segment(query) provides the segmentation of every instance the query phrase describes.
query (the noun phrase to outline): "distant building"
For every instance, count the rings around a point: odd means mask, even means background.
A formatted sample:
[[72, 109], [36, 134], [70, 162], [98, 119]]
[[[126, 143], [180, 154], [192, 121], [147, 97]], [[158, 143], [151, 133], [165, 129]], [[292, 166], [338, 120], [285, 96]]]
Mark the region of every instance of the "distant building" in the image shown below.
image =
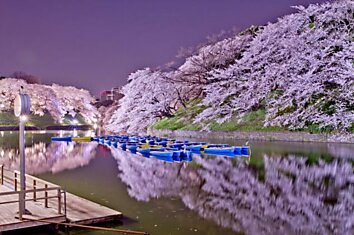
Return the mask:
[[102, 102], [108, 100], [113, 100], [112, 95], [110, 90], [105, 90], [101, 92], [100, 97], [100, 101]]
[[121, 88], [120, 87], [116, 87], [109, 90], [105, 90], [101, 92], [100, 96], [100, 100], [101, 102], [109, 100], [112, 101], [116, 101], [120, 99], [124, 96], [121, 92]]

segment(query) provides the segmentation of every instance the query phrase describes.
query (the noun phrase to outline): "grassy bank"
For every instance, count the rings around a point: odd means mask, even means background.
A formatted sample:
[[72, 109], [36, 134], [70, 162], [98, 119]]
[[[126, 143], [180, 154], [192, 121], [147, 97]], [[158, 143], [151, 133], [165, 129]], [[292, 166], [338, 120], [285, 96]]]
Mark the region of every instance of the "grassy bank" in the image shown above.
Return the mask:
[[[72, 125], [72, 121], [74, 118], [70, 117], [72, 116], [66, 115], [63, 119], [63, 123], [61, 124], [55, 121], [51, 115], [49, 113], [45, 113], [43, 116], [35, 115], [32, 114], [28, 115], [28, 120], [26, 124], [26, 126], [31, 126], [35, 127], [44, 128], [49, 126], [68, 125]], [[0, 115], [0, 127], [13, 126], [18, 126], [18, 117], [15, 116], [13, 112], [1, 112]], [[79, 125], [85, 125], [87, 124], [85, 120], [82, 115], [78, 114], [77, 114], [75, 118], [77, 120]]]
[[[46, 114], [42, 116], [36, 115], [30, 114], [32, 115], [28, 115], [28, 121], [26, 125], [31, 126], [41, 127], [45, 127], [54, 125], [58, 125], [57, 124], [49, 113], [46, 113]], [[5, 113], [0, 113], [0, 126], [18, 126], [18, 117], [17, 117], [11, 112], [3, 112]]]
[[[261, 107], [257, 110], [247, 113], [241, 118], [234, 116], [229, 120], [223, 123], [218, 123], [215, 121], [207, 121], [200, 123], [194, 123], [194, 120], [197, 115], [208, 107], [202, 105], [200, 99], [195, 99], [188, 103], [186, 108], [182, 107], [177, 110], [172, 117], [162, 119], [153, 124], [150, 128], [161, 130], [186, 130], [197, 131], [201, 130], [205, 127], [212, 131], [232, 131], [265, 132], [303, 132], [317, 134], [328, 133], [333, 133], [336, 131], [329, 126], [323, 127], [321, 128], [319, 124], [313, 123], [309, 123], [302, 129], [294, 130], [290, 130], [286, 127], [282, 127], [272, 126], [264, 127], [264, 124], [266, 113], [265, 107]], [[351, 128], [348, 129], [349, 132], [354, 133], [354, 122]]]
[[173, 117], [161, 119], [151, 126], [151, 128], [161, 130], [189, 130], [196, 131], [201, 130], [206, 126], [212, 131], [265, 131], [269, 132], [276, 131], [287, 131], [287, 128], [275, 127], [264, 127], [263, 123], [265, 119], [266, 110], [263, 108], [248, 113], [241, 119], [234, 117], [227, 121], [223, 123], [218, 123], [215, 121], [210, 121], [199, 123], [193, 123], [196, 116], [208, 107], [201, 105], [201, 99], [195, 99], [188, 103], [186, 108], [181, 107], [174, 115]]

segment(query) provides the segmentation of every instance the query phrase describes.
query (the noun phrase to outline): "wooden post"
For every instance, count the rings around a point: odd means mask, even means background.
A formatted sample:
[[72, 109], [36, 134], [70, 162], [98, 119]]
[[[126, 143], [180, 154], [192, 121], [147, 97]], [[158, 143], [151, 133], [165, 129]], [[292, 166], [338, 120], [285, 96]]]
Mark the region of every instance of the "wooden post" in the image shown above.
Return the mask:
[[[48, 208], [48, 193], [49, 192], [45, 191], [45, 207]], [[46, 183], [45, 186], [46, 190], [48, 187], [48, 186]]]
[[15, 171], [14, 176], [14, 190], [17, 191], [17, 174]]
[[58, 198], [58, 214], [61, 214], [62, 211], [61, 206], [61, 189], [59, 189], [57, 190]]
[[34, 189], [33, 194], [33, 201], [36, 201], [36, 181], [34, 178], [33, 183], [33, 191]]
[[1, 185], [5, 184], [4, 183], [4, 167], [5, 166], [1, 165]]

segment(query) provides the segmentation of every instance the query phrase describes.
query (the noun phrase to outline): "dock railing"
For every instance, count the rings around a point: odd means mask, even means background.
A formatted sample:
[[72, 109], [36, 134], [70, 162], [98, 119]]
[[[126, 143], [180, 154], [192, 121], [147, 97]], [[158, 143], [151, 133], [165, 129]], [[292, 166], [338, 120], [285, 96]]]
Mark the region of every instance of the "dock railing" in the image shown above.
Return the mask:
[[[59, 215], [66, 215], [66, 191], [59, 186], [30, 175], [26, 174], [25, 177], [26, 185], [25, 196], [25, 201], [33, 201], [35, 202], [43, 200], [44, 202], [43, 204], [46, 209], [50, 206], [56, 206]], [[0, 165], [0, 184], [10, 190], [4, 192], [0, 192], [0, 206], [4, 204], [15, 203], [19, 203], [20, 173], [19, 171], [13, 171], [5, 169], [3, 165]], [[10, 196], [13, 195], [9, 201], [9, 197], [3, 197], [6, 196]], [[16, 198], [16, 195], [18, 195], [16, 200], [13, 199]]]

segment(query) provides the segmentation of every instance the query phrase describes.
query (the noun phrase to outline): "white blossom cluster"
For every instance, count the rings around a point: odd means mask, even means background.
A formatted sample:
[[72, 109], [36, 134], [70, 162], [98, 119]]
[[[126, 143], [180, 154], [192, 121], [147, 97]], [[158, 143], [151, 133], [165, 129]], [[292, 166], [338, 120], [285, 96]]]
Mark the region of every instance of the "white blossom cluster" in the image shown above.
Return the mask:
[[176, 87], [158, 71], [153, 71], [147, 67], [146, 69], [135, 71], [137, 72], [131, 74], [128, 79], [128, 83], [121, 89], [124, 96], [120, 101], [120, 107], [114, 113], [111, 118], [111, 122], [107, 125], [107, 129], [113, 131], [125, 131], [131, 133], [143, 133], [149, 125], [153, 124], [158, 119], [156, 118], [171, 115], [175, 108], [177, 101], [177, 96], [175, 91]]
[[[177, 100], [180, 107], [192, 97], [198, 96], [203, 99], [202, 103], [206, 108], [194, 118], [194, 122], [202, 124], [212, 120], [222, 123], [233, 117], [240, 121], [246, 113], [262, 109], [266, 112], [264, 126], [281, 126], [293, 130], [303, 129], [310, 125], [315, 124], [322, 128], [330, 128], [341, 133], [351, 128], [354, 121], [354, 2], [350, 0], [344, 0], [320, 4], [313, 4], [306, 8], [298, 6], [298, 12], [281, 18], [276, 22], [260, 27], [252, 27], [239, 35], [199, 48], [195, 54], [186, 58], [185, 62], [172, 72], [152, 71], [148, 69], [138, 71], [130, 75], [129, 82], [123, 89], [125, 97], [120, 102], [120, 106], [111, 120], [110, 130], [115, 131], [142, 132], [160, 116], [154, 114], [165, 107]], [[160, 100], [167, 94], [168, 98], [164, 101]], [[155, 96], [158, 101], [151, 105]]]
[[197, 122], [207, 119], [217, 118], [221, 123], [234, 115], [241, 117], [246, 113], [264, 106], [266, 110], [266, 119], [264, 125], [283, 126], [293, 129], [303, 129], [307, 123], [318, 123], [321, 127], [330, 126], [336, 129], [345, 130], [351, 126], [354, 120], [354, 1], [345, 0], [337, 2], [318, 5], [311, 5], [307, 8], [298, 7], [299, 12], [283, 17], [273, 24], [268, 24], [252, 41], [249, 48], [243, 53], [243, 57], [225, 69], [216, 69], [209, 71], [209, 79], [218, 81], [206, 85], [204, 104], [210, 106], [196, 118]]
[[211, 68], [221, 68], [232, 62], [236, 58], [241, 56], [234, 51], [242, 51], [248, 45], [252, 38], [252, 33], [245, 33], [245, 35], [239, 37], [229, 38], [215, 44], [201, 47], [196, 55], [186, 58], [185, 63], [180, 66], [177, 70], [171, 72], [153, 71], [149, 68], [142, 69], [131, 74], [128, 78], [128, 83], [121, 89], [124, 96], [119, 103], [119, 107], [111, 117], [110, 122], [107, 126], [108, 130], [115, 132], [141, 133], [145, 132], [147, 127], [154, 123], [159, 118], [169, 116], [175, 111], [178, 106], [182, 106], [191, 97], [201, 94], [203, 86], [211, 81], [205, 78]]
[[79, 112], [88, 122], [93, 121], [97, 121], [98, 112], [96, 108], [93, 104], [94, 99], [87, 90], [79, 89], [74, 87], [62, 86], [54, 84], [52, 86], [37, 84], [28, 84], [23, 80], [9, 78], [4, 79], [0, 79], [0, 112], [4, 112], [12, 110], [13, 108], [15, 98], [19, 92], [21, 86], [23, 86], [26, 93], [30, 96], [31, 102], [31, 112], [37, 115], [43, 116], [46, 112], [50, 113], [54, 120], [58, 122], [67, 114], [74, 116]]

